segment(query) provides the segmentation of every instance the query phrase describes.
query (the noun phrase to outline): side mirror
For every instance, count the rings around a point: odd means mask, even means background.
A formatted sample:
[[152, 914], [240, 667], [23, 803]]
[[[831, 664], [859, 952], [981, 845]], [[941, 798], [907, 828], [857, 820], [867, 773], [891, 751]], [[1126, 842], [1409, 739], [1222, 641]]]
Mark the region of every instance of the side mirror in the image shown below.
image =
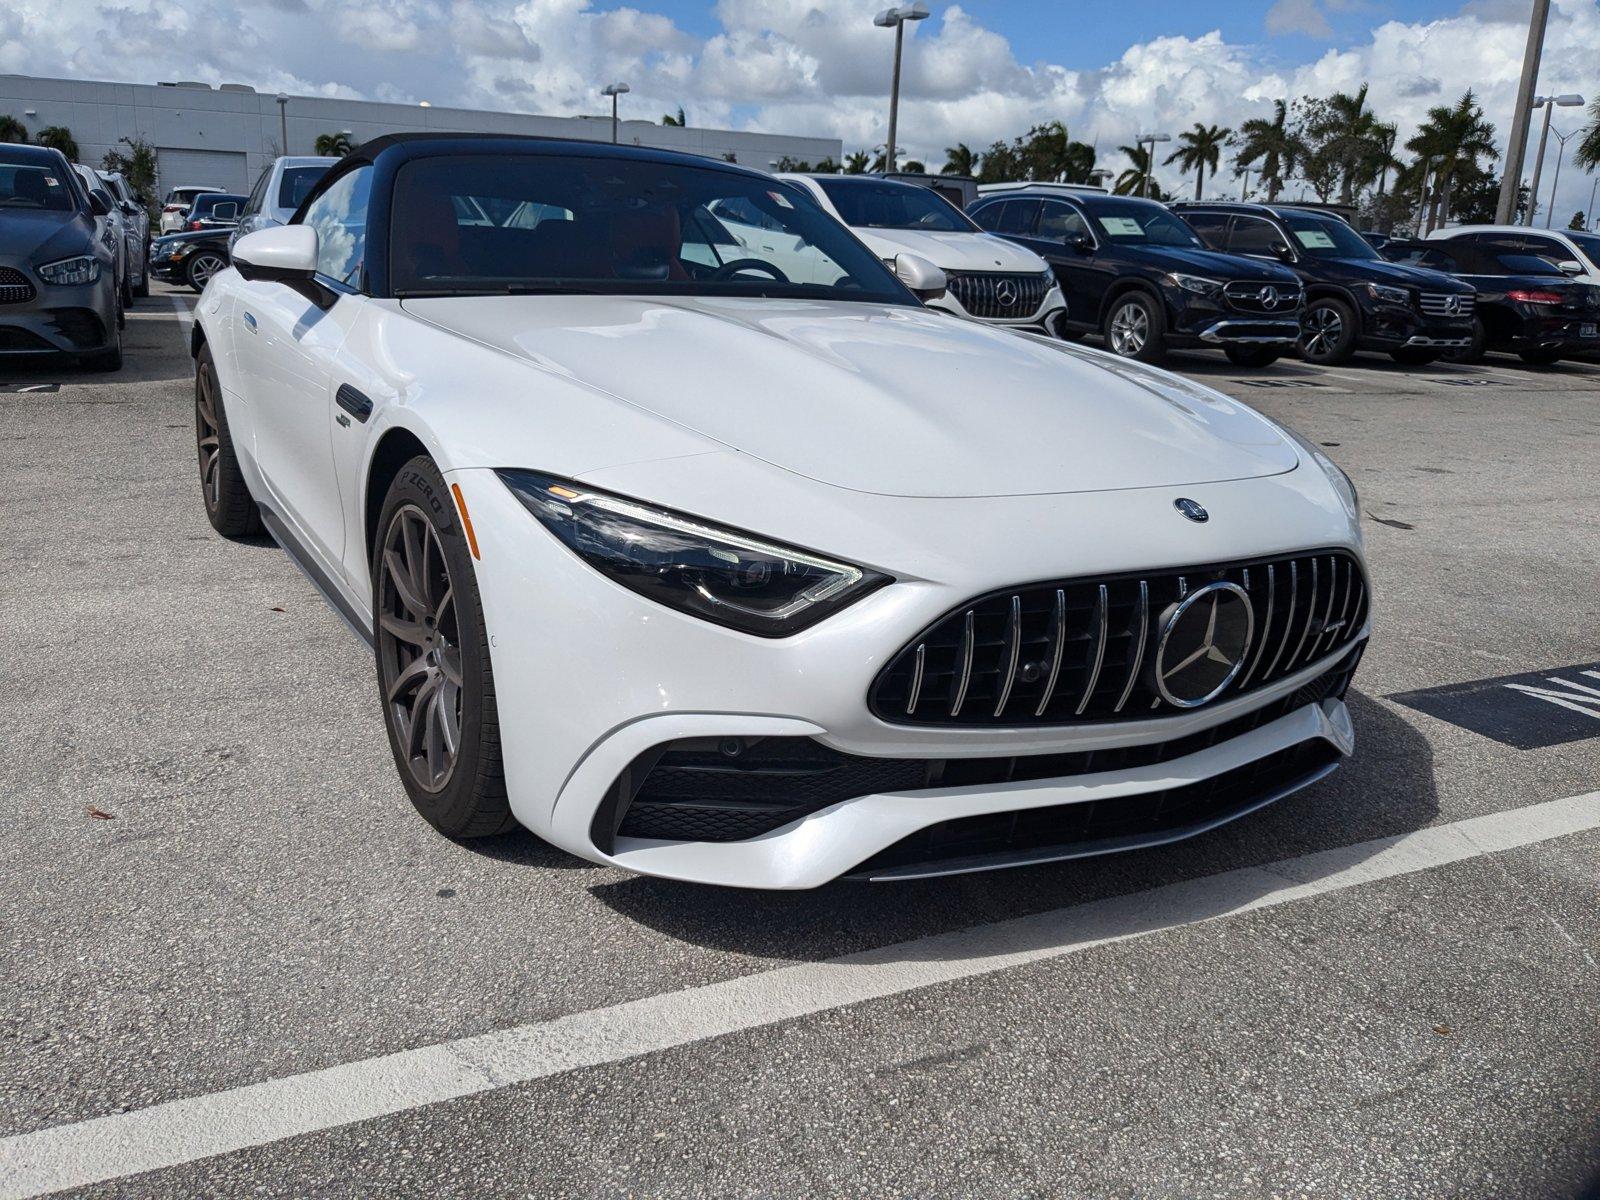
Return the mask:
[[1293, 260], [1293, 253], [1290, 247], [1285, 243], [1281, 241], [1276, 241], [1271, 244], [1270, 251], [1277, 258], [1288, 263]]
[[231, 262], [245, 280], [282, 283], [303, 294], [314, 303], [325, 307], [338, 297], [315, 280], [319, 237], [314, 229], [304, 225], [273, 226], [239, 237], [231, 249]]
[[103, 194], [97, 190], [89, 194], [91, 211], [97, 217], [107, 216], [111, 210], [109, 205]]
[[1559, 270], [1569, 275], [1580, 276], [1585, 273], [1585, 269], [1582, 263], [1575, 260], [1564, 260], [1556, 264]]
[[1068, 245], [1081, 254], [1090, 254], [1094, 248], [1093, 240], [1086, 234], [1080, 233], [1072, 236], [1068, 241]]
[[896, 256], [894, 263], [896, 277], [923, 302], [939, 299], [945, 295], [947, 288], [947, 278], [945, 272], [926, 259], [914, 254], [903, 253]]

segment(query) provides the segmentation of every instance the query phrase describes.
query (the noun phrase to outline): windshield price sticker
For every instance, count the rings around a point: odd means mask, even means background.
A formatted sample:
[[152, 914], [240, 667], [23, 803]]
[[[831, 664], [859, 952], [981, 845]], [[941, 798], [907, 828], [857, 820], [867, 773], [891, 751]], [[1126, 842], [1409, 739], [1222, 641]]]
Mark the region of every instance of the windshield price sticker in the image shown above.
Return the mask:
[[781, 207], [787, 209], [793, 209], [794, 206], [788, 198], [779, 192], [775, 191], [769, 191], [768, 196], [775, 203]]
[[1107, 235], [1114, 237], [1138, 237], [1143, 235], [1143, 229], [1136, 219], [1125, 217], [1112, 217], [1100, 216], [1097, 220]]
[[1303, 246], [1308, 249], [1329, 249], [1334, 248], [1334, 242], [1329, 235], [1319, 230], [1296, 230], [1296, 236]]

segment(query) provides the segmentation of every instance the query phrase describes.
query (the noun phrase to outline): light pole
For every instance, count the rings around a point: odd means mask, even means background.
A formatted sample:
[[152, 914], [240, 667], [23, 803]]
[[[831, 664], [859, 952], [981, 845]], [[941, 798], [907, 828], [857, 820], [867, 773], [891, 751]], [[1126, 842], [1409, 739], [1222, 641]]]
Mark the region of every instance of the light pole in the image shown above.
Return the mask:
[[1109, 190], [1107, 185], [1116, 173], [1108, 168], [1095, 168], [1089, 172], [1091, 184]]
[[1147, 133], [1137, 135], [1135, 146], [1142, 146], [1148, 143], [1150, 147], [1142, 180], [1140, 193], [1141, 197], [1148, 197], [1150, 175], [1153, 168], [1154, 152], [1156, 143], [1171, 142], [1171, 135], [1163, 133]]
[[1514, 223], [1516, 203], [1521, 184], [1522, 171], [1531, 112], [1530, 107], [1536, 85], [1549, 8], [1549, 0], [1533, 0], [1529, 30], [1518, 88], [1497, 208], [1496, 223], [1509, 226]]
[[906, 22], [926, 19], [930, 14], [925, 4], [919, 0], [909, 6], [886, 8], [873, 19], [877, 27], [894, 28], [895, 38], [888, 130], [886, 143], [885, 160], [888, 172], [893, 172], [896, 155], [897, 124], [904, 28]]
[[281, 154], [289, 155], [289, 148], [287, 140], [286, 109], [289, 97], [285, 94], [280, 92], [275, 98], [280, 110]]
[[1558, 157], [1551, 188], [1549, 205], [1547, 206], [1546, 229], [1550, 228], [1555, 206], [1561, 166], [1566, 141], [1583, 130], [1576, 130], [1567, 134], [1563, 134], [1558, 130], [1553, 130], [1559, 142]]
[[629, 85], [624, 82], [615, 82], [608, 85], [602, 89], [602, 95], [611, 97], [612, 109], [612, 143], [616, 144], [619, 139], [618, 99], [621, 94], [626, 94], [631, 90]]
[[1600, 218], [1596, 217], [1594, 210], [1597, 186], [1600, 186], [1600, 178], [1596, 178], [1591, 184], [1591, 197], [1586, 214], [1590, 228], [1595, 229], [1600, 229]]
[[1240, 168], [1242, 178], [1240, 199], [1242, 203], [1248, 200], [1249, 188], [1249, 177], [1252, 169], [1247, 166]]
[[1583, 96], [1575, 94], [1563, 94], [1556, 96], [1536, 96], [1533, 100], [1533, 107], [1544, 107], [1542, 131], [1531, 184], [1528, 210], [1523, 225], [1531, 227], [1536, 206], [1541, 172], [1550, 126], [1552, 110], [1554, 106], [1570, 107], [1583, 105]]

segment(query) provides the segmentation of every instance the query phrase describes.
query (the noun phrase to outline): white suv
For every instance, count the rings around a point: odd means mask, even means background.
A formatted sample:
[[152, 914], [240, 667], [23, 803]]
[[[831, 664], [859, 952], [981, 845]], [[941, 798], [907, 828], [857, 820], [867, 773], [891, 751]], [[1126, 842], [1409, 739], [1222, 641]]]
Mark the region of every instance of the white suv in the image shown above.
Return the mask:
[[264, 169], [250, 193], [236, 228], [230, 236], [230, 247], [239, 238], [257, 230], [288, 223], [306, 196], [331, 166], [338, 162], [338, 158], [318, 156], [280, 156]]
[[[1048, 264], [1032, 251], [981, 229], [975, 222], [929, 187], [873, 176], [783, 174], [778, 177], [805, 189], [824, 209], [842, 221], [883, 260], [890, 263], [902, 252], [920, 256], [946, 272], [946, 295], [926, 302], [928, 306], [989, 324], [1053, 333], [1066, 310], [1064, 296]], [[745, 230], [718, 214], [736, 238], [745, 236]]]

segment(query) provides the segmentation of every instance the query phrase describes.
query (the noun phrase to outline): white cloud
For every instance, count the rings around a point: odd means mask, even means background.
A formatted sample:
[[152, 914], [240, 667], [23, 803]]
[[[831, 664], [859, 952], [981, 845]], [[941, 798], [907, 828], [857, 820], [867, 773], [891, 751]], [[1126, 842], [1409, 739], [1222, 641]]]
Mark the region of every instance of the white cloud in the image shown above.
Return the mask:
[[1318, 38], [1328, 38], [1332, 36], [1333, 30], [1320, 6], [1313, 0], [1276, 0], [1265, 16], [1265, 26], [1268, 33], [1275, 36], [1298, 34]]

